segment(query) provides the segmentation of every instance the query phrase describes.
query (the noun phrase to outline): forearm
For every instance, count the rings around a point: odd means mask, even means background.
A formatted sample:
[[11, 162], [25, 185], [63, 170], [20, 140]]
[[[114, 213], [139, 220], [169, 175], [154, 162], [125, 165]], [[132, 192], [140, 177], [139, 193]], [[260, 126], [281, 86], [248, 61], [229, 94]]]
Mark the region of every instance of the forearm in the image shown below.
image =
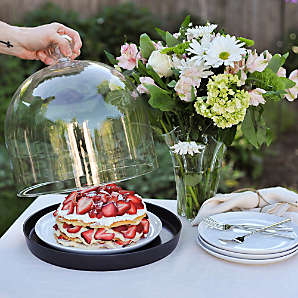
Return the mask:
[[0, 53], [5, 54], [13, 55], [16, 56], [20, 56], [22, 52], [23, 44], [22, 46], [22, 41], [24, 37], [23, 35], [25, 34], [24, 30], [20, 27], [18, 27], [12, 26], [0, 21]]
[[[58, 45], [60, 50], [63, 55], [74, 59], [80, 54], [80, 49], [82, 45], [78, 32], [59, 23], [53, 23], [30, 28], [28, 27], [20, 27], [12, 26], [0, 21], [0, 54], [7, 54], [16, 56], [20, 58], [34, 60], [39, 59], [47, 64], [51, 64], [55, 62], [49, 53], [49, 49], [54, 45]], [[73, 49], [67, 40], [61, 36], [65, 35], [65, 34], [71, 37], [73, 42]]]

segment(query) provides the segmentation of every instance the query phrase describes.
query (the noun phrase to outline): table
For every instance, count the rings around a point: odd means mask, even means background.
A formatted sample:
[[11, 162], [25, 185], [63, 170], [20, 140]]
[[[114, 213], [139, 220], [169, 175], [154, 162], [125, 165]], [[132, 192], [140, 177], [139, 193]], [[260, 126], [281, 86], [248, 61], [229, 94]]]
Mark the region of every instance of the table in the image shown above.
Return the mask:
[[[168, 298], [185, 297], [208, 298], [237, 298], [294, 298], [298, 297], [298, 259], [297, 255], [284, 262], [265, 265], [246, 265], [231, 263], [216, 258], [206, 253], [196, 244], [195, 239], [197, 231], [196, 227], [192, 227], [187, 220], [181, 218], [183, 226], [180, 240], [176, 249], [167, 257], [152, 264], [128, 270], [103, 272], [96, 272], [80, 271], [61, 268], [41, 261], [31, 253], [27, 247], [22, 230], [23, 223], [30, 215], [40, 209], [58, 202], [57, 200], [47, 196], [36, 199], [15, 222], [3, 236], [0, 240], [0, 298], [84, 298], [89, 297], [134, 298]], [[176, 212], [176, 201], [166, 200], [152, 200], [146, 200]]]

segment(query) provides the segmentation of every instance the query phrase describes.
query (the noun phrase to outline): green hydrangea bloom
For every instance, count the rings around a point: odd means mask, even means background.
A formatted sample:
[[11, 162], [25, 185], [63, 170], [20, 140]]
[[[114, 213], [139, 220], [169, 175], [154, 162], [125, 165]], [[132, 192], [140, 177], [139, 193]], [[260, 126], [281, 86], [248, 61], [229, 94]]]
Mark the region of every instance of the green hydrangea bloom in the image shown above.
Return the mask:
[[250, 101], [250, 97], [248, 92], [244, 90], [240, 90], [241, 83], [237, 75], [229, 74], [218, 74], [220, 75], [215, 75], [210, 78], [207, 85], [207, 97], [197, 97], [195, 104], [196, 112], [205, 117], [212, 119], [216, 126], [223, 128], [227, 128], [237, 124], [243, 121]]

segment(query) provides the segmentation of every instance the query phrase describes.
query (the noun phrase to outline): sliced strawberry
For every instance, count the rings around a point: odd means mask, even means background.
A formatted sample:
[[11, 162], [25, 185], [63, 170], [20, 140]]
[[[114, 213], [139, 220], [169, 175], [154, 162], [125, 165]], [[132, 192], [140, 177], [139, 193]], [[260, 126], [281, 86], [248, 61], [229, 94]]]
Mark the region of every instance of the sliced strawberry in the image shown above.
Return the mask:
[[109, 204], [103, 206], [102, 209], [103, 216], [108, 217], [113, 217], [117, 216], [118, 212], [118, 210], [114, 203], [112, 201], [111, 203], [107, 203]]
[[149, 227], [150, 225], [148, 220], [144, 218], [141, 220], [141, 224], [143, 225], [143, 230], [144, 234], [147, 234], [149, 231]]
[[122, 188], [114, 183], [106, 185], [106, 188], [111, 191], [118, 191], [122, 189]]
[[63, 228], [66, 229], [72, 226], [71, 224], [63, 223]]
[[68, 203], [69, 201], [73, 201], [75, 204], [76, 198], [78, 194], [75, 190], [74, 192], [70, 193], [65, 199], [63, 203], [64, 204]]
[[97, 214], [95, 209], [93, 209], [89, 211], [89, 217], [92, 218], [96, 218], [96, 216]]
[[119, 190], [118, 193], [120, 193], [120, 194], [125, 196], [128, 195], [132, 195], [136, 192], [132, 191], [126, 190]]
[[52, 227], [57, 231], [58, 229], [58, 225], [56, 224]]
[[103, 215], [102, 211], [98, 211], [96, 216], [98, 219], [102, 218]]
[[92, 198], [94, 203], [99, 203], [101, 200], [101, 196], [99, 195], [94, 196]]
[[133, 239], [135, 237], [137, 228], [134, 224], [133, 226], [130, 226], [127, 230], [127, 231], [120, 232], [124, 235], [125, 238], [129, 239]]
[[114, 233], [106, 233], [104, 228], [99, 228], [96, 232], [94, 236], [95, 239], [98, 240], [102, 240], [109, 241], [113, 239], [115, 235]]
[[85, 241], [89, 244], [90, 244], [92, 240], [93, 232], [94, 230], [93, 229], [89, 229], [89, 230], [82, 232], [81, 234]]
[[54, 211], [53, 215], [55, 218], [58, 214], [58, 210], [57, 210], [55, 211]]
[[60, 239], [67, 240], [67, 238], [65, 236], [61, 235], [57, 238]]
[[100, 194], [100, 198], [101, 202], [105, 203], [104, 204], [108, 202], [110, 197], [110, 195], [108, 194]]
[[77, 204], [77, 209], [76, 207], [77, 214], [84, 214], [91, 210], [91, 208], [93, 204], [93, 200], [90, 198], [84, 197], [80, 199]]
[[115, 202], [115, 204], [118, 200], [118, 193], [114, 193], [116, 192], [112, 193], [112, 194], [109, 199], [109, 202]]
[[116, 240], [115, 242], [119, 245], [124, 246], [128, 245], [131, 241], [129, 239], [128, 241]]
[[138, 197], [134, 195], [128, 195], [127, 198], [127, 200], [131, 201], [135, 205], [137, 209], [144, 209], [144, 205], [141, 198]]
[[67, 214], [72, 214], [74, 210], [74, 203], [72, 200], [70, 201], [65, 204], [64, 205], [62, 208], [62, 210], [69, 210]]
[[80, 191], [80, 194], [83, 194], [88, 193], [93, 191], [97, 191], [98, 187], [99, 186], [97, 186], [87, 189], [85, 189]]
[[120, 216], [124, 214], [129, 210], [130, 210], [131, 207], [129, 202], [125, 202], [124, 200], [119, 200], [117, 203], [118, 212], [118, 216], [119, 214]]
[[137, 230], [136, 229], [137, 233], [143, 233], [143, 227], [142, 223], [140, 223], [136, 226]]
[[130, 208], [127, 212], [128, 214], [132, 215], [137, 213], [137, 209], [135, 205], [130, 200], [129, 204], [130, 202]]
[[121, 225], [123, 226], [114, 227], [113, 230], [117, 232], [122, 232], [127, 230], [128, 228], [128, 226], [126, 225]]
[[69, 227], [67, 230], [67, 232], [72, 233], [76, 233], [80, 231], [82, 227], [83, 226], [72, 226], [74, 227]]

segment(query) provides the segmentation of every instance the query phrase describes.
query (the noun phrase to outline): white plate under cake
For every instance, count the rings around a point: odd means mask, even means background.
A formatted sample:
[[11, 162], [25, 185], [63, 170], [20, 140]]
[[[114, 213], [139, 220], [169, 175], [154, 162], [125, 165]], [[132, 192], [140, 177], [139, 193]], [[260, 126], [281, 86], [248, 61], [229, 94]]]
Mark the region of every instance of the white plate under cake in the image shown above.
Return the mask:
[[118, 248], [125, 247], [137, 242], [141, 239], [147, 237], [150, 225], [147, 214], [146, 206], [141, 196], [132, 191], [124, 190], [115, 184], [110, 184], [106, 185], [72, 192], [67, 196], [54, 213], [56, 223], [54, 226], [54, 236], [57, 242], [63, 246], [92, 249], [107, 248]]

